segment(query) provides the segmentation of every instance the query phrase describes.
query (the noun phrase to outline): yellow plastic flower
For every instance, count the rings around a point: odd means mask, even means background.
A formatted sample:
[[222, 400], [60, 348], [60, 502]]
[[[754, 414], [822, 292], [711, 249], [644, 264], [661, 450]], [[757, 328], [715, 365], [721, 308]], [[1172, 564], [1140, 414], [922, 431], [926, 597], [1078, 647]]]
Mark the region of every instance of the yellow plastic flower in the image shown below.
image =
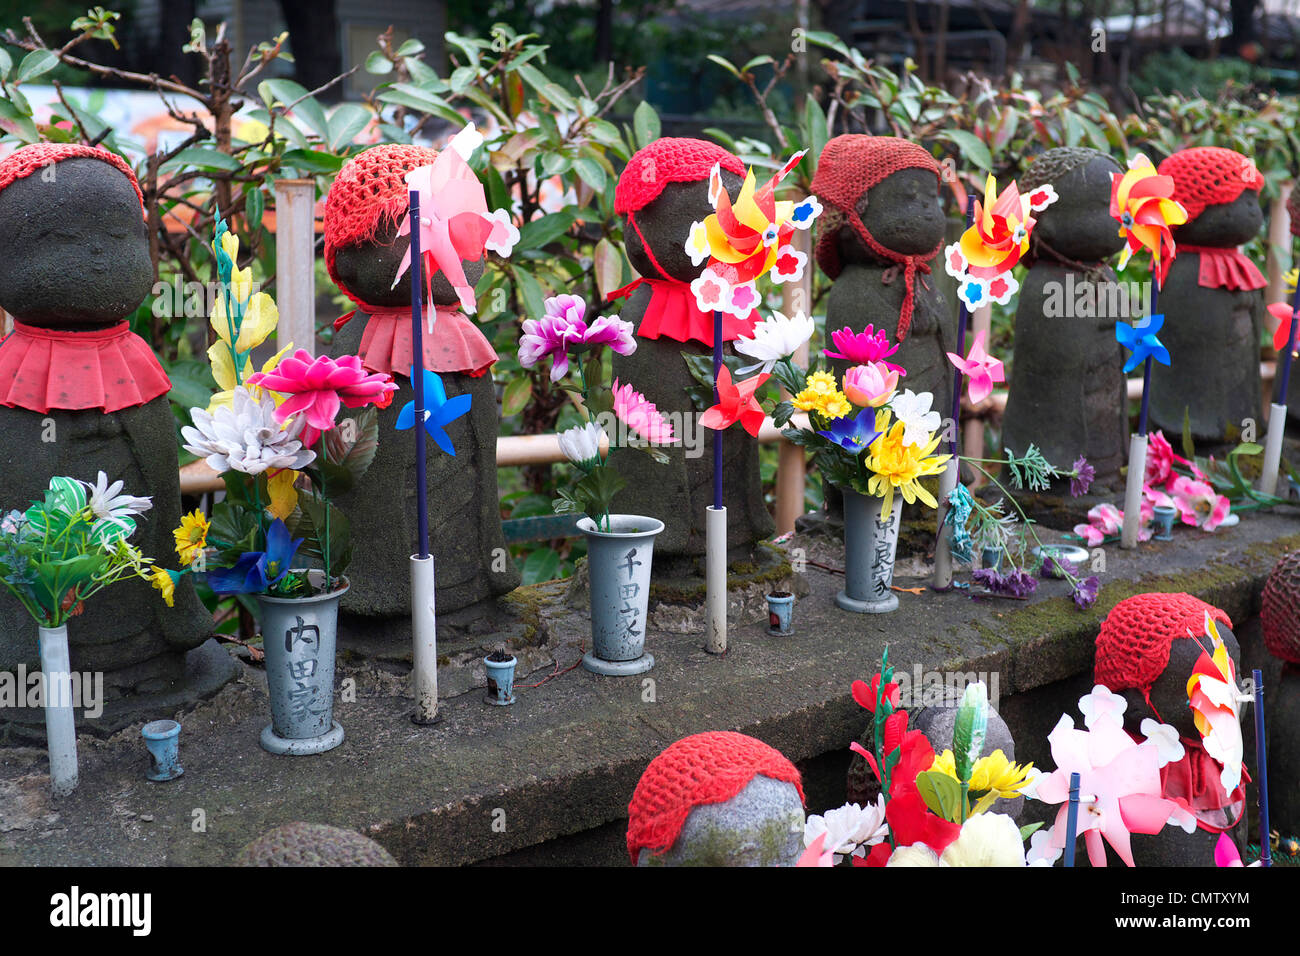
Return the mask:
[[[228, 347], [219, 341], [209, 348], [208, 352], [215, 381], [221, 390], [213, 398], [208, 407], [208, 412], [215, 412], [216, 408], [230, 406], [234, 390], [239, 383], [236, 379], [233, 362]], [[279, 363], [283, 356], [295, 347], [290, 343], [261, 365], [261, 371], [265, 373], [272, 371]], [[251, 357], [245, 360], [243, 373], [238, 381], [246, 381], [253, 373]], [[278, 393], [270, 392], [276, 405], [282, 404], [285, 398]], [[252, 391], [259, 392], [258, 387], [254, 386]]]
[[[972, 812], [982, 812], [998, 797], [1010, 799], [1018, 795], [1033, 767], [1031, 763], [1020, 765], [1009, 760], [1000, 748], [976, 761], [972, 769], [968, 790], [973, 794], [985, 794], [987, 799], [980, 800]], [[954, 756], [952, 750], [945, 750], [936, 756], [929, 770], [940, 772], [957, 779]]]
[[206, 547], [206, 535], [210, 527], [210, 522], [201, 510], [197, 510], [182, 517], [180, 527], [174, 530], [176, 552], [183, 565], [191, 565]]
[[[263, 343], [276, 328], [278, 323], [278, 308], [269, 294], [259, 292], [250, 296], [251, 282], [243, 290], [239, 301], [246, 301], [243, 318], [240, 325], [236, 346], [239, 351], [247, 351]], [[230, 344], [230, 324], [227, 320], [225, 294], [217, 294], [210, 322], [220, 341], [228, 348]], [[241, 291], [232, 280], [232, 297]], [[244, 276], [251, 275], [250, 270], [244, 270]]]
[[883, 498], [882, 509], [887, 514], [892, 508], [895, 488], [909, 504], [917, 500], [932, 508], [937, 508], [937, 501], [919, 482], [919, 478], [941, 474], [950, 455], [933, 455], [942, 437], [936, 435], [924, 447], [904, 442], [905, 430], [904, 422], [897, 422], [890, 428], [890, 414], [887, 409], [877, 413], [876, 430], [882, 434], [870, 447], [864, 466], [872, 473], [868, 483], [869, 493]]
[[827, 419], [837, 419], [851, 414], [855, 408], [842, 391], [838, 389], [833, 375], [826, 371], [820, 371], [808, 376], [804, 389], [791, 400], [793, 406], [799, 410], [816, 412]]
[[291, 469], [281, 469], [270, 476], [267, 483], [270, 501], [267, 511], [274, 517], [285, 521], [292, 514], [297, 504], [298, 494], [294, 484], [300, 473]]
[[175, 580], [167, 569], [155, 566], [150, 576], [152, 586], [160, 592], [168, 607], [174, 607], [174, 600]]

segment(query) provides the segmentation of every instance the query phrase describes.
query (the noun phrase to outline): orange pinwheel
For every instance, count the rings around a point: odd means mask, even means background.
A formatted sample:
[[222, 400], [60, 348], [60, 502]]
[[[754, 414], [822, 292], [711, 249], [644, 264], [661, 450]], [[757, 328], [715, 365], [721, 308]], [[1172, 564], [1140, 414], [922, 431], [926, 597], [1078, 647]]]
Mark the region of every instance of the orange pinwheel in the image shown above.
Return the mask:
[[958, 241], [945, 249], [945, 270], [959, 281], [959, 295], [969, 308], [973, 309], [992, 301], [1005, 304], [1018, 288], [1018, 283], [1009, 273], [1028, 249], [1031, 233], [1036, 222], [1030, 212], [1043, 210], [1058, 198], [1050, 183], [1040, 186], [1027, 195], [1021, 195], [1014, 180], [998, 195], [994, 175], [987, 176], [984, 201], [976, 200], [972, 223]]
[[1133, 254], [1143, 248], [1150, 250], [1153, 258], [1152, 265], [1159, 287], [1176, 253], [1171, 227], [1185, 223], [1188, 217], [1185, 208], [1172, 198], [1175, 186], [1173, 177], [1158, 174], [1146, 155], [1139, 154], [1129, 161], [1129, 169], [1122, 176], [1112, 173], [1112, 189], [1110, 213], [1120, 224], [1119, 235], [1127, 241], [1118, 266], [1122, 270]]
[[1241, 779], [1244, 748], [1239, 719], [1239, 703], [1243, 696], [1237, 686], [1234, 666], [1215, 622], [1207, 611], [1204, 629], [1212, 644], [1212, 654], [1203, 650], [1187, 683], [1187, 693], [1196, 728], [1202, 736], [1205, 751], [1222, 765], [1220, 781], [1225, 791], [1232, 794]]
[[719, 403], [705, 411], [699, 422], [705, 427], [716, 430], [726, 429], [738, 421], [751, 436], [757, 437], [765, 417], [764, 411], [753, 396], [755, 392], [768, 378], [768, 374], [760, 374], [733, 384], [728, 367], [724, 365], [719, 368], [717, 383]]

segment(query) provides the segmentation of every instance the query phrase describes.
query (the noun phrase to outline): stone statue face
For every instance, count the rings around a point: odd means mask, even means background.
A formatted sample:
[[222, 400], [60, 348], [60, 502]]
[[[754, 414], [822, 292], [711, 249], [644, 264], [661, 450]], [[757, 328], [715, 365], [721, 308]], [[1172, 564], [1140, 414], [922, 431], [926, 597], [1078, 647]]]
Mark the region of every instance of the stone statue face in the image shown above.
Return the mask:
[[81, 157], [64, 160], [17, 181], [0, 192], [0, 236], [4, 237], [7, 254], [0, 257], [0, 306], [23, 322], [38, 327], [88, 330], [113, 325], [132, 313], [148, 296], [154, 280], [147, 230], [137, 195], [128, 178], [116, 168], [95, 158]]
[[[662, 278], [661, 270], [670, 278], [689, 284], [703, 272], [704, 265], [694, 266], [684, 247], [693, 223], [704, 219], [714, 211], [708, 200], [708, 180], [692, 182], [675, 182], [667, 184], [657, 198], [633, 214], [637, 229], [625, 223], [624, 238], [629, 260], [640, 275], [647, 278]], [[733, 200], [738, 196], [743, 178], [727, 170], [721, 170], [723, 184]], [[648, 244], [660, 268], [656, 269], [645, 249], [642, 236]]]
[[1110, 215], [1109, 207], [1112, 184], [1110, 174], [1122, 172], [1118, 164], [1108, 157], [1099, 154], [1095, 159], [1074, 168], [1059, 181], [1051, 182], [1058, 196], [1057, 201], [1036, 215], [1035, 236], [1065, 257], [1083, 262], [1094, 262], [1119, 253], [1125, 240], [1119, 235], [1118, 224]]
[[1251, 189], [1246, 189], [1233, 202], [1207, 206], [1197, 218], [1188, 224], [1173, 228], [1172, 232], [1175, 242], [1225, 248], [1236, 247], [1252, 239], [1258, 232], [1263, 222], [1263, 213], [1260, 203], [1260, 194]]
[[[940, 201], [939, 182], [933, 173], [922, 169], [902, 169], [873, 186], [857, 203], [857, 212], [864, 225], [880, 245], [903, 255], [924, 255], [932, 252], [944, 237], [946, 222]], [[847, 225], [840, 230], [839, 245], [842, 262], [877, 263], [883, 261], [863, 243], [851, 226]]]
[[[397, 236], [397, 223], [381, 226], [374, 240], [340, 247], [335, 254], [335, 269], [341, 288], [369, 305], [396, 308], [409, 307], [411, 302], [411, 272], [409, 268], [394, 288], [391, 283], [409, 246], [409, 236]], [[459, 302], [458, 295], [444, 274], [440, 270], [431, 281], [434, 304], [452, 306]], [[465, 275], [471, 286], [476, 285], [484, 272], [485, 261], [461, 260]]]
[[[1161, 719], [1175, 728], [1181, 736], [1199, 740], [1187, 694], [1187, 683], [1202, 652], [1202, 647], [1192, 638], [1180, 638], [1172, 641], [1168, 665], [1153, 685], [1150, 692], [1151, 702], [1159, 713], [1158, 718], [1137, 690], [1126, 690], [1122, 692], [1128, 703], [1124, 717], [1126, 729], [1138, 732], [1143, 718]], [[1232, 631], [1220, 622], [1217, 627], [1235, 667], [1240, 667], [1240, 646]], [[1213, 648], [1208, 636], [1200, 636], [1207, 650]]]

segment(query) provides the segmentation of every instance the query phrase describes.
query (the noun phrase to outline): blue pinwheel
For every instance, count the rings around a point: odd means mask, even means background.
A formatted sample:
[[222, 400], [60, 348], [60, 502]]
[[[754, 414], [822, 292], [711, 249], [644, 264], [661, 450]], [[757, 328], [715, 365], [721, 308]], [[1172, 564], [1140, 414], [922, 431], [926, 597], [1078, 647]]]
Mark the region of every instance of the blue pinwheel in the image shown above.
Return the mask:
[[1171, 365], [1168, 350], [1158, 339], [1156, 335], [1164, 324], [1164, 314], [1149, 315], [1132, 327], [1123, 321], [1116, 325], [1116, 340], [1132, 353], [1122, 370], [1127, 374], [1149, 358], [1167, 366]]
[[854, 417], [845, 416], [832, 421], [828, 430], [819, 431], [816, 433], [847, 451], [855, 455], [866, 450], [871, 443], [882, 434], [874, 428], [876, 412], [875, 408], [864, 408]]
[[[453, 457], [457, 454], [445, 429], [446, 425], [468, 413], [472, 399], [471, 395], [464, 393], [448, 400], [441, 378], [435, 372], [425, 369], [422, 373], [425, 409], [424, 414], [424, 426], [427, 433], [444, 452]], [[395, 427], [399, 430], [407, 430], [415, 425], [415, 402], [411, 401], [401, 408]], [[410, 374], [414, 378], [415, 368]]]

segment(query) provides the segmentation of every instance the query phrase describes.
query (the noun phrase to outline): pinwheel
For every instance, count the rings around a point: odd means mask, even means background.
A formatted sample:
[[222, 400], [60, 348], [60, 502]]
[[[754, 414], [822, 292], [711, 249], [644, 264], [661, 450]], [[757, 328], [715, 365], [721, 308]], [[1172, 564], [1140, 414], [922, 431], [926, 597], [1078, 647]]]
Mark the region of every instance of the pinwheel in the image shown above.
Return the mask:
[[1172, 198], [1175, 183], [1172, 177], [1159, 175], [1146, 156], [1139, 154], [1129, 160], [1128, 171], [1121, 175], [1113, 174], [1110, 213], [1119, 223], [1119, 235], [1127, 241], [1118, 266], [1122, 269], [1134, 253], [1144, 248], [1151, 251], [1154, 282], [1151, 300], [1150, 317], [1131, 329], [1120, 323], [1116, 330], [1117, 339], [1134, 352], [1124, 370], [1129, 371], [1142, 361], [1144, 372], [1139, 429], [1131, 438], [1121, 548], [1136, 548], [1143, 475], [1145, 471], [1146, 438], [1152, 358], [1170, 365], [1168, 351], [1153, 337], [1163, 323], [1163, 317], [1156, 314], [1158, 293], [1176, 250], [1170, 227], [1187, 222], [1187, 211]]
[[1169, 265], [1177, 253], [1170, 228], [1187, 222], [1187, 213], [1183, 206], [1172, 198], [1175, 183], [1172, 177], [1158, 174], [1146, 155], [1138, 154], [1128, 162], [1129, 170], [1121, 175], [1113, 174], [1110, 213], [1120, 224], [1119, 235], [1127, 241], [1118, 266], [1122, 270], [1133, 254], [1144, 248], [1152, 253], [1152, 268], [1157, 280], [1157, 286], [1161, 286]]
[[729, 371], [725, 365], [720, 369], [717, 383], [718, 403], [704, 412], [700, 420], [701, 426], [720, 431], [739, 421], [744, 429], [752, 436], [757, 438], [765, 416], [753, 393], [769, 378], [768, 374], [760, 374], [733, 384]]
[[958, 242], [947, 247], [944, 254], [945, 271], [959, 281], [959, 297], [969, 310], [991, 302], [1005, 304], [1018, 289], [1018, 284], [1010, 272], [1029, 248], [1030, 236], [1036, 222], [1031, 212], [1040, 211], [1055, 202], [1058, 197], [1051, 185], [1043, 185], [1028, 195], [1021, 195], [1014, 180], [998, 195], [994, 176], [989, 174], [983, 204], [976, 200], [970, 223]]
[[[1150, 315], [1133, 325], [1121, 322], [1116, 325], [1116, 340], [1131, 354], [1123, 369], [1125, 373], [1130, 372], [1140, 364], [1151, 358], [1167, 366], [1170, 365], [1170, 357], [1167, 349], [1156, 336], [1164, 324], [1164, 315]], [[1145, 433], [1145, 416], [1143, 416], [1143, 426], [1141, 430]]]
[[1003, 382], [1005, 378], [1003, 363], [986, 352], [984, 342], [986, 334], [982, 329], [977, 335], [968, 355], [964, 358], [954, 353], [947, 353], [948, 360], [957, 368], [959, 374], [969, 377], [969, 396], [972, 404], [979, 404], [990, 396], [994, 382]]
[[1206, 613], [1204, 629], [1212, 644], [1209, 651], [1203, 648], [1187, 684], [1187, 694], [1195, 725], [1203, 740], [1205, 751], [1222, 765], [1220, 781], [1226, 793], [1232, 793], [1241, 781], [1244, 745], [1240, 725], [1240, 701], [1249, 698], [1240, 692], [1236, 680], [1235, 668], [1217, 628], [1217, 622]]
[[[464, 394], [448, 399], [440, 376], [426, 368], [422, 373], [425, 405], [423, 412], [424, 430], [447, 455], [455, 456], [456, 452], [444, 427], [469, 412], [472, 396]], [[416, 401], [405, 403], [399, 412], [395, 427], [399, 430], [410, 430], [416, 422]], [[413, 367], [411, 379], [415, 379], [415, 371]]]
[[[462, 260], [477, 261], [483, 258], [485, 248], [491, 248], [507, 256], [519, 234], [502, 211], [489, 212], [483, 186], [466, 162], [468, 156], [482, 139], [471, 124], [458, 134], [432, 165], [415, 168], [404, 177], [409, 189], [420, 195], [419, 244], [427, 263], [425, 278], [430, 316], [434, 315], [431, 286], [433, 276], [441, 271], [456, 291], [463, 309], [468, 313], [476, 312], [475, 292], [464, 273]], [[408, 247], [399, 265], [393, 287], [410, 268], [411, 251]], [[399, 226], [397, 236], [411, 235], [411, 219], [409, 214]]]

